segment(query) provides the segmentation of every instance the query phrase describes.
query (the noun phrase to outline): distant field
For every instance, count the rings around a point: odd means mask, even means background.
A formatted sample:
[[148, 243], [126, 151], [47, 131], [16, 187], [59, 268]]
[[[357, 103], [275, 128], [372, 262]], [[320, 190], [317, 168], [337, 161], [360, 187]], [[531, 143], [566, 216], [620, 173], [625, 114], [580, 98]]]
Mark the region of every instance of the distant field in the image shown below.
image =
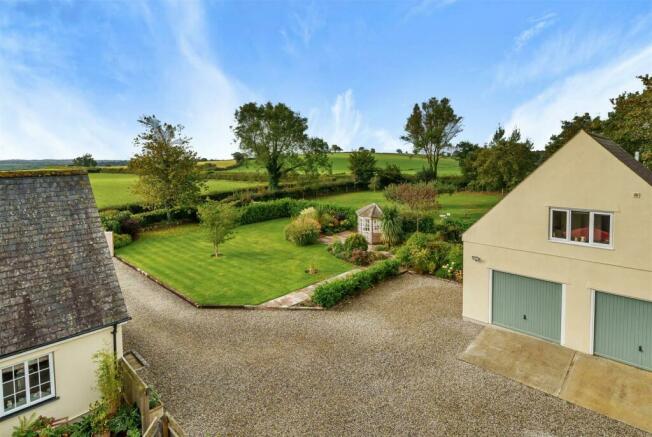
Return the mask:
[[[90, 173], [89, 177], [98, 208], [104, 208], [123, 205], [137, 202], [141, 199], [133, 192], [133, 188], [139, 178], [134, 174]], [[238, 189], [254, 187], [262, 185], [260, 182], [251, 182], [216, 180], [210, 180], [206, 181], [208, 186], [205, 192], [224, 192]]]
[[218, 160], [200, 161], [198, 162], [198, 166], [200, 167], [208, 165], [212, 165], [218, 168], [226, 168], [235, 165], [235, 160], [231, 159], [226, 159], [228, 160]]
[[[454, 217], [475, 221], [481, 217], [503, 197], [499, 194], [495, 193], [458, 192], [453, 194], [443, 194], [438, 197], [438, 202], [441, 208], [437, 212], [441, 214], [449, 213]], [[377, 203], [382, 207], [391, 203], [384, 196], [382, 191], [365, 191], [359, 192], [340, 194], [318, 198], [318, 200], [324, 202], [353, 208], [357, 209], [370, 203]]]
[[[393, 164], [398, 165], [402, 172], [408, 174], [414, 174], [427, 165], [426, 159], [422, 157], [416, 157], [406, 154], [384, 153], [375, 153], [377, 167], [383, 168], [388, 164]], [[335, 174], [346, 174], [350, 173], [348, 160], [350, 153], [340, 153], [330, 154], [333, 172]], [[460, 171], [457, 160], [453, 158], [444, 157], [440, 159], [438, 169], [439, 175], [443, 176], [458, 175]], [[254, 160], [249, 160], [247, 164], [234, 169], [227, 170], [227, 172], [261, 172], [265, 171]]]

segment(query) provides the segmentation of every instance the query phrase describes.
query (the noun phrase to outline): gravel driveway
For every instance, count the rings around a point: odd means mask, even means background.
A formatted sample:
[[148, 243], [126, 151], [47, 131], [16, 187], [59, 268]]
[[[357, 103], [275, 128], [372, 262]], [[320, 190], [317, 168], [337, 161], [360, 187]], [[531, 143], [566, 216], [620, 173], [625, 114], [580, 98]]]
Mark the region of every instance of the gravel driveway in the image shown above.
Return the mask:
[[150, 364], [143, 376], [156, 386], [171, 413], [191, 436], [216, 435], [371, 435], [555, 435], [644, 435], [635, 429], [458, 360], [457, 356], [479, 332], [481, 327], [461, 320], [461, 288], [435, 279], [405, 274], [332, 311], [198, 310], [116, 261], [116, 268], [133, 320], [124, 328], [125, 348], [139, 351]]

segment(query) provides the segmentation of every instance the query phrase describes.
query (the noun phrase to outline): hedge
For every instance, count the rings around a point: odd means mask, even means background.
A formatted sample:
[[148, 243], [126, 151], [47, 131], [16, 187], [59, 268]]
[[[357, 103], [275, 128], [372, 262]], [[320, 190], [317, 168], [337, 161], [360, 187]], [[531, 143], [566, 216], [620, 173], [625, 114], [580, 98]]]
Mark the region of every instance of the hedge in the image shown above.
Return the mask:
[[354, 274], [344, 279], [338, 279], [318, 286], [312, 297], [312, 301], [325, 308], [331, 308], [345, 298], [353, 295], [370, 288], [376, 284], [390, 277], [398, 275], [400, 265], [399, 261], [392, 259], [377, 262], [366, 270]]
[[350, 227], [354, 227], [357, 223], [357, 217], [355, 209], [346, 207], [322, 203], [314, 201], [286, 198], [263, 202], [254, 202], [242, 207], [241, 211], [240, 222], [243, 225], [281, 218], [297, 216], [303, 210], [310, 207], [314, 207], [322, 212], [326, 212], [332, 215], [349, 221]]

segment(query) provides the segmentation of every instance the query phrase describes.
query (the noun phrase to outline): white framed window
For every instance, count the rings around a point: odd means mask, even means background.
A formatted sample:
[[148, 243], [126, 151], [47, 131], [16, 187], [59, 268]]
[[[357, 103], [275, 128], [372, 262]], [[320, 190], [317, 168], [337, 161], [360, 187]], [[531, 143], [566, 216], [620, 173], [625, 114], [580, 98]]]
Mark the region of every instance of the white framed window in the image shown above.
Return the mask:
[[549, 238], [551, 241], [596, 247], [607, 248], [613, 248], [613, 213], [609, 212], [594, 211], [577, 209], [550, 208], [549, 233]]
[[16, 412], [54, 397], [55, 393], [53, 362], [53, 357], [51, 353], [0, 369], [0, 412], [0, 417]]
[[365, 232], [369, 232], [370, 230], [370, 219], [368, 218], [362, 218], [361, 220], [362, 227], [362, 231]]
[[380, 220], [373, 220], [372, 225], [372, 229], [374, 233], [379, 232], [380, 232], [381, 228], [381, 224]]

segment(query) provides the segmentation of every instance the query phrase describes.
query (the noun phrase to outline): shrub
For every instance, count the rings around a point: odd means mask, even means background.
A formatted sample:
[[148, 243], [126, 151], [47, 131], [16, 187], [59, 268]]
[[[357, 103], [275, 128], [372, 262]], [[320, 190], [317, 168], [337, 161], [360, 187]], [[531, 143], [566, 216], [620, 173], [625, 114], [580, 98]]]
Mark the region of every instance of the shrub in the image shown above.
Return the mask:
[[434, 273], [446, 263], [451, 246], [449, 243], [441, 240], [436, 236], [431, 234], [415, 233], [408, 240], [397, 252], [397, 258], [402, 265], [419, 273]]
[[419, 216], [414, 212], [407, 210], [401, 210], [400, 212], [403, 234], [410, 234], [417, 231], [417, 217], [419, 222], [419, 232], [424, 233], [432, 233], [436, 232], [435, 220], [432, 215], [427, 215]]
[[114, 232], [113, 237], [113, 243], [114, 249], [116, 249], [127, 246], [128, 245], [133, 241], [131, 236], [128, 234], [115, 234]]
[[462, 241], [462, 235], [468, 227], [465, 223], [458, 219], [451, 217], [449, 213], [444, 215], [440, 215], [440, 221], [436, 224], [435, 228], [437, 232], [441, 235], [444, 240], [455, 243], [458, 243]]
[[299, 246], [303, 246], [316, 243], [319, 237], [321, 229], [319, 222], [309, 217], [300, 216], [285, 227], [285, 236], [288, 241], [290, 241]]
[[366, 251], [368, 248], [368, 244], [366, 239], [362, 235], [357, 233], [353, 233], [347, 237], [344, 243], [344, 250], [350, 253], [355, 249]]
[[141, 419], [139, 411], [135, 406], [125, 405], [121, 405], [116, 414], [108, 420], [108, 427], [112, 434], [113, 435], [124, 435], [130, 431], [139, 431], [141, 427]]
[[349, 258], [349, 261], [357, 265], [361, 266], [365, 266], [370, 264], [373, 258], [372, 254], [365, 250], [357, 249], [353, 249]]
[[354, 274], [346, 278], [332, 281], [318, 286], [312, 297], [312, 301], [325, 308], [331, 308], [346, 297], [360, 292], [380, 282], [389, 277], [396, 276], [399, 272], [400, 263], [396, 260], [386, 260], [377, 263], [366, 270]]
[[123, 211], [113, 209], [100, 212], [100, 221], [103, 227], [106, 231], [110, 231], [116, 233], [130, 233], [122, 231], [122, 226], [123, 222], [132, 218], [132, 214], [128, 211]]
[[137, 219], [142, 227], [147, 227], [159, 223], [168, 221], [168, 214], [171, 221], [176, 222], [198, 222], [197, 209], [193, 207], [177, 207], [169, 209], [158, 209], [144, 212], [132, 215], [136, 219]]
[[405, 178], [402, 174], [399, 166], [395, 164], [387, 164], [385, 168], [377, 170], [377, 174], [379, 189], [383, 188], [391, 184], [399, 184], [405, 182]]
[[394, 246], [401, 243], [403, 236], [403, 228], [402, 219], [396, 207], [390, 207], [385, 209], [381, 226], [383, 237], [383, 241], [389, 246]]

